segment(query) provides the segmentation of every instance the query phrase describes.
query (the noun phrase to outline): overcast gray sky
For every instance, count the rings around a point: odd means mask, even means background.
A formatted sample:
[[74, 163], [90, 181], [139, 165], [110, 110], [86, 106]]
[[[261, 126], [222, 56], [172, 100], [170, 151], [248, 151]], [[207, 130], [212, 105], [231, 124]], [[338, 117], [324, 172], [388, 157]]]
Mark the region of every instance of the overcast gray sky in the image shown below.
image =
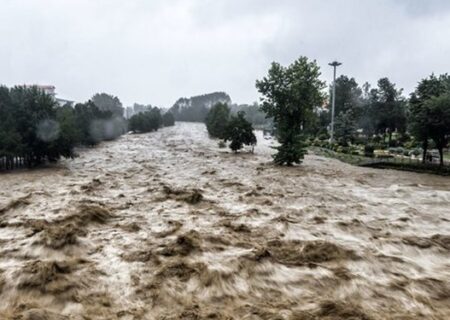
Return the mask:
[[54, 84], [61, 96], [83, 102], [96, 92], [107, 92], [118, 96], [126, 106], [135, 102], [170, 107], [178, 97], [225, 90], [237, 103], [250, 103], [259, 99], [254, 80], [265, 75], [271, 61], [288, 64], [301, 55], [317, 60], [321, 66], [323, 79], [330, 82], [333, 70], [326, 64], [335, 58], [344, 63], [339, 72], [355, 77], [360, 84], [367, 81], [374, 84], [378, 78], [387, 76], [409, 93], [420, 79], [430, 74], [450, 72], [450, 0], [343, 0], [337, 1], [261, 0], [2, 0], [0, 6], [0, 83], [10, 86], [23, 83]]

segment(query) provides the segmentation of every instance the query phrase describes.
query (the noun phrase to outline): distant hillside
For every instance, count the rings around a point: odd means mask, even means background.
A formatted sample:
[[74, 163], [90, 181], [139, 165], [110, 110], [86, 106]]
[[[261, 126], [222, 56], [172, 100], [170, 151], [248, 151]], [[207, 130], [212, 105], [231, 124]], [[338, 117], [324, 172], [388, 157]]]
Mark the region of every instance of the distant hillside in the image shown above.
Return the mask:
[[223, 92], [216, 92], [212, 93], [196, 96], [189, 98], [182, 98], [178, 99], [175, 103], [169, 110], [174, 116], [176, 121], [203, 122], [209, 109], [214, 105], [219, 102], [224, 103], [231, 104], [231, 98], [227, 93]]

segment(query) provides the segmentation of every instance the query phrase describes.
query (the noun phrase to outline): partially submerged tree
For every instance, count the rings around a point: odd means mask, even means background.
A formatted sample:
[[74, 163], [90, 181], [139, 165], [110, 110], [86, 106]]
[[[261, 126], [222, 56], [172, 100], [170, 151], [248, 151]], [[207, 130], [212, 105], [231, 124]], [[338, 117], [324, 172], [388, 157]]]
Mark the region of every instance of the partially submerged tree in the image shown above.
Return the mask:
[[76, 142], [73, 138], [74, 123], [59, 117], [59, 108], [53, 97], [36, 87], [29, 88], [21, 86], [12, 88], [0, 87], [0, 169], [13, 169], [18, 166], [25, 165], [31, 167], [47, 161], [53, 162], [62, 157], [73, 157], [73, 148]]
[[227, 104], [217, 103], [210, 109], [206, 117], [205, 122], [207, 129], [208, 133], [211, 137], [218, 138], [224, 138], [226, 128], [230, 115], [230, 110]]
[[313, 114], [314, 107], [322, 105], [323, 99], [322, 89], [326, 85], [319, 79], [320, 73], [320, 68], [315, 61], [310, 61], [305, 57], [301, 57], [286, 68], [275, 62], [273, 62], [266, 77], [261, 80], [256, 81], [256, 86], [258, 90], [263, 96], [261, 100], [262, 104], [262, 110], [266, 113], [268, 117], [273, 117], [277, 132], [277, 138], [281, 145], [276, 148], [278, 151], [274, 158], [275, 163], [281, 165], [285, 164], [290, 165], [294, 163], [300, 163], [306, 152], [303, 134], [303, 129]]
[[129, 121], [129, 130], [135, 132], [144, 133], [153, 131], [157, 131], [162, 125], [162, 117], [160, 111], [156, 106], [149, 111], [139, 113], [132, 116]]
[[223, 137], [225, 141], [231, 141], [230, 145], [230, 149], [236, 152], [241, 149], [242, 149], [244, 145], [249, 145], [254, 146], [257, 142], [256, 137], [253, 132], [253, 128], [251, 123], [245, 119], [245, 114], [242, 110], [235, 115], [231, 116], [231, 117], [226, 126], [224, 135]]
[[174, 126], [175, 124], [175, 119], [173, 115], [170, 111], [167, 111], [162, 117], [163, 126]]

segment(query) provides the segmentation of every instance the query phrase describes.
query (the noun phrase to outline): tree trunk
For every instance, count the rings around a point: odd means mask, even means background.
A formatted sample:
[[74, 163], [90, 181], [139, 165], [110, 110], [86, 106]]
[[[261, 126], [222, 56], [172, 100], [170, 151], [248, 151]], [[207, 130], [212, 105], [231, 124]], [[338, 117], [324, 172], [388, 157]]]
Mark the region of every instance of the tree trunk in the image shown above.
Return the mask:
[[426, 162], [426, 156], [428, 145], [428, 139], [425, 139], [423, 142], [423, 156], [422, 163], [425, 164]]
[[444, 147], [440, 146], [438, 148], [440, 156], [440, 166], [442, 167], [444, 165], [443, 152], [443, 148]]

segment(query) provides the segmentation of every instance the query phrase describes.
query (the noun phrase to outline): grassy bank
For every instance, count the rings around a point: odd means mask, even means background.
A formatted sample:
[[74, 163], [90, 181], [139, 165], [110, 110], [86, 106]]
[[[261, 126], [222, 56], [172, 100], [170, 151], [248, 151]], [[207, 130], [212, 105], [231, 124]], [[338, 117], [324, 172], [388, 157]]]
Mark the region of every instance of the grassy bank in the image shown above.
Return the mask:
[[408, 158], [372, 158], [359, 155], [356, 155], [340, 153], [328, 149], [317, 147], [310, 147], [309, 150], [316, 155], [337, 159], [343, 162], [359, 166], [370, 167], [384, 169], [391, 169], [423, 173], [427, 173], [450, 176], [450, 166], [446, 165], [442, 167], [436, 164], [424, 164], [419, 160]]

